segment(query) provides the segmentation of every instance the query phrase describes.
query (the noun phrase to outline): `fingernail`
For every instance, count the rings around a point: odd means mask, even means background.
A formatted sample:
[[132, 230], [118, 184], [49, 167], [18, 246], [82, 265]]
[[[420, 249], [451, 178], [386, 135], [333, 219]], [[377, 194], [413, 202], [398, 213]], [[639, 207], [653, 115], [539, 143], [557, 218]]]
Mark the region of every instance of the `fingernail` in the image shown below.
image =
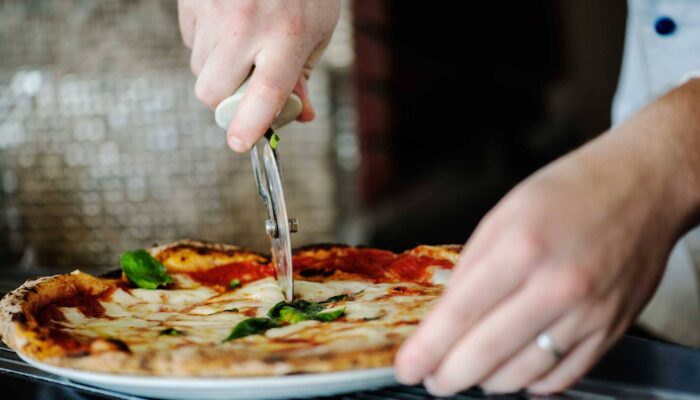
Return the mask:
[[241, 153], [246, 152], [249, 148], [249, 146], [248, 146], [235, 136], [230, 136], [228, 140], [229, 147], [235, 151]]
[[434, 377], [430, 376], [423, 381], [424, 388], [432, 395], [438, 397], [449, 396], [455, 393], [448, 391], [442, 390], [436, 387], [436, 383]]

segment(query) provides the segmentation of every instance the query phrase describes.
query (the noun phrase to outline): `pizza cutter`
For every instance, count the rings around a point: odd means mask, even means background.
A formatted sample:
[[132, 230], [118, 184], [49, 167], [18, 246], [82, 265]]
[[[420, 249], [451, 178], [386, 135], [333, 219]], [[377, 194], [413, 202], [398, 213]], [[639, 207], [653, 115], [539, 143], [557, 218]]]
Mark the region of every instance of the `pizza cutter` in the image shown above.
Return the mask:
[[[254, 145], [250, 152], [254, 175], [258, 190], [266, 210], [265, 230], [271, 241], [271, 251], [276, 273], [277, 281], [287, 302], [292, 302], [294, 294], [294, 287], [291, 248], [291, 234], [298, 231], [298, 223], [296, 218], [289, 218], [286, 209], [277, 154], [279, 138], [273, 130], [281, 127], [296, 119], [302, 109], [302, 102], [297, 95], [291, 94], [284, 106], [263, 138]], [[247, 87], [247, 80], [234, 94], [220, 103], [215, 110], [215, 121], [221, 128], [227, 129]]]

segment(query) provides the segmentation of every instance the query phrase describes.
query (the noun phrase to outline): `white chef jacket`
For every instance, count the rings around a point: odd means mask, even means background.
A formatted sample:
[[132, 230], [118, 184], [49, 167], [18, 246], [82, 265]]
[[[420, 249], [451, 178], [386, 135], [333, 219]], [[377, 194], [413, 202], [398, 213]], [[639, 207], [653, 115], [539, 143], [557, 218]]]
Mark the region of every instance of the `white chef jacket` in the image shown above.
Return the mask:
[[[648, 103], [691, 77], [700, 77], [700, 0], [629, 0], [625, 48], [621, 74], [613, 104], [613, 123], [618, 124]], [[655, 333], [669, 340], [700, 348], [700, 229], [696, 228], [677, 243], [672, 252], [667, 269], [657, 292], [640, 316], [638, 323]], [[697, 108], [700, 113], [700, 103]]]

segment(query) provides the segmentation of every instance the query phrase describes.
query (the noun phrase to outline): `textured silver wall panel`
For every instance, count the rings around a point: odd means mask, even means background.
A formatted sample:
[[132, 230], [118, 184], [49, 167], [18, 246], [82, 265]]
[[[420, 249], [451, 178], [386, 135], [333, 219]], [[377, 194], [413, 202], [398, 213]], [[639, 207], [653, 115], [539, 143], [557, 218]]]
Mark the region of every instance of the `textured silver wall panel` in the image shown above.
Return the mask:
[[[93, 267], [106, 268], [117, 266], [119, 252], [155, 242], [188, 237], [235, 243], [266, 251], [267, 242], [262, 226], [262, 209], [254, 184], [248, 158], [226, 149], [224, 132], [214, 125], [212, 112], [197, 102], [193, 94], [194, 79], [189, 70], [189, 51], [181, 44], [177, 23], [176, 1], [131, 1], [48, 1], [7, 0], [0, 2], [0, 246], [4, 260], [23, 254], [38, 264], [61, 269]], [[290, 214], [300, 218], [300, 231], [294, 238], [294, 245], [335, 239], [337, 217], [335, 176], [332, 137], [330, 72], [322, 67], [315, 72], [309, 88], [318, 114], [314, 123], [295, 124], [283, 131], [280, 154]]]

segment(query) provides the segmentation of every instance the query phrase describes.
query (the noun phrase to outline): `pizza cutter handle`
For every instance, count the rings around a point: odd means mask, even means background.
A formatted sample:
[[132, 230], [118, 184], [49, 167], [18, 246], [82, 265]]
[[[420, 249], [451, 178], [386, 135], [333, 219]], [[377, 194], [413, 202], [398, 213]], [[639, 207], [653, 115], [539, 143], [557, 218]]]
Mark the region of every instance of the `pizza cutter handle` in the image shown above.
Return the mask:
[[[223, 129], [227, 129], [231, 122], [236, 111], [248, 88], [249, 80], [245, 80], [233, 95], [223, 100], [215, 109], [215, 122]], [[302, 101], [298, 95], [292, 93], [287, 99], [282, 109], [273, 121], [271, 128], [278, 129], [288, 124], [296, 119], [301, 114], [302, 108]]]

